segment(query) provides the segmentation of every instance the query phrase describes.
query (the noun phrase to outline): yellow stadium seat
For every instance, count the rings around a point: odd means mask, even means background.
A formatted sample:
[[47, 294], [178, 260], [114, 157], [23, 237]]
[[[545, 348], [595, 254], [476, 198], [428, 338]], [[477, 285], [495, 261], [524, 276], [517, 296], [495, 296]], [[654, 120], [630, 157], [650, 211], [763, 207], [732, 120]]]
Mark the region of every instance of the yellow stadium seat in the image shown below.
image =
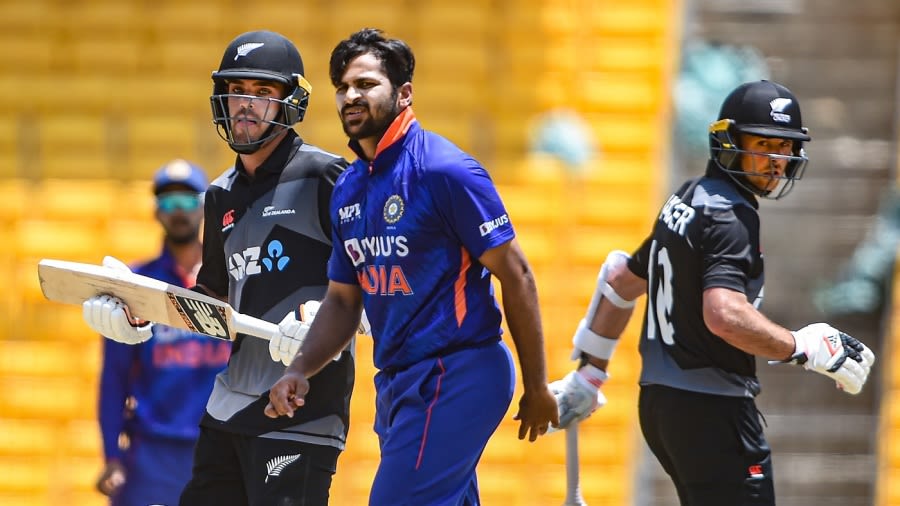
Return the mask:
[[20, 258], [38, 259], [43, 258], [52, 258], [74, 260], [101, 259], [106, 248], [103, 240], [103, 236], [99, 228], [87, 226], [74, 220], [23, 219], [16, 223], [14, 235], [16, 241], [14, 252]]
[[48, 114], [41, 117], [38, 124], [39, 131], [40, 175], [44, 177], [79, 178], [100, 178], [109, 176], [111, 163], [108, 150], [109, 144], [109, 125], [107, 119], [99, 115], [83, 114]]
[[[130, 220], [145, 222], [153, 222], [155, 219], [154, 215], [156, 204], [152, 189], [152, 181], [141, 179], [134, 181], [129, 181], [121, 184], [119, 189], [116, 193], [116, 218]], [[161, 167], [165, 161], [159, 163]]]
[[[91, 380], [100, 368], [101, 339], [99, 337], [80, 343], [70, 341], [49, 339], [40, 341], [21, 339], [0, 341], [0, 375], [5, 376], [27, 375], [31, 374], [49, 377], [67, 377], [81, 375]], [[78, 363], [76, 369], [71, 366]]]
[[[0, 66], [0, 74], [17, 75], [22, 79], [39, 75], [48, 75], [53, 65], [54, 52], [58, 50], [55, 40], [49, 37], [36, 35], [27, 36], [9, 32], [4, 30], [0, 36], [0, 44], [3, 48], [4, 57]], [[4, 9], [3, 16], [5, 18], [9, 10], [16, 10], [22, 5], [18, 3], [14, 9]]]
[[669, 2], [644, 1], [640, 0], [625, 2], [614, 0], [600, 0], [596, 6], [583, 13], [586, 17], [585, 21], [595, 35], [607, 36], [616, 34], [627, 35], [650, 35], [664, 33], [670, 29], [671, 17]]
[[208, 132], [206, 118], [201, 121], [197, 117], [172, 113], [170, 114], [143, 114], [130, 117], [128, 121], [128, 154], [127, 169], [129, 173], [136, 175], [138, 167], [153, 166], [153, 171], [167, 161], [176, 158], [192, 160], [197, 159], [197, 132], [203, 127], [204, 134]]
[[43, 419], [30, 419], [10, 418], [2, 417], [0, 421], [0, 458], [8, 456], [50, 456], [55, 454], [58, 450], [57, 440], [58, 426], [56, 422]]
[[653, 112], [658, 111], [669, 90], [663, 88], [662, 83], [651, 74], [644, 72], [588, 72], [582, 73], [581, 82], [584, 92], [581, 96], [579, 109], [584, 111], [605, 112], [619, 111], [630, 113], [636, 111]]
[[136, 74], [148, 49], [143, 44], [141, 40], [132, 36], [124, 35], [116, 38], [105, 37], [100, 34], [76, 38], [57, 49], [58, 58], [55, 63], [63, 68], [83, 73], [99, 73], [113, 77], [123, 74]]
[[25, 216], [32, 204], [30, 193], [32, 189], [32, 183], [24, 179], [0, 179], [0, 224], [5, 225], [10, 225], [15, 221]]
[[[58, 435], [57, 445], [64, 450], [67, 455], [90, 457], [96, 458], [102, 452], [102, 445], [100, 429], [96, 418], [91, 419], [73, 420], [68, 423], [63, 425]], [[98, 370], [93, 372], [97, 374]]]
[[[9, 493], [48, 490], [54, 477], [52, 472], [53, 464], [53, 458], [48, 456], [0, 456], [0, 490]], [[7, 504], [19, 504], [17, 503], [3, 503]]]
[[103, 243], [106, 254], [112, 255], [127, 262], [147, 259], [159, 252], [162, 246], [163, 232], [161, 227], [155, 220], [113, 219], [108, 222], [107, 229]]
[[605, 152], [617, 152], [626, 151], [630, 153], [642, 153], [653, 152], [658, 141], [657, 136], [661, 127], [658, 115], [654, 114], [597, 113], [591, 114], [586, 113], [585, 116]]
[[89, 419], [96, 416], [96, 386], [95, 382], [82, 379], [33, 376], [0, 377], [0, 386], [4, 387], [0, 395], [0, 410], [7, 416], [15, 418], [37, 418], [61, 421], [76, 419]]
[[20, 156], [25, 156], [25, 154], [19, 152], [21, 140], [19, 134], [22, 127], [19, 123], [20, 119], [14, 114], [3, 114], [0, 118], [0, 192], [3, 192], [2, 186], [6, 178], [14, 178], [21, 175], [21, 163]]
[[[142, 21], [143, 28], [150, 32], [151, 36], [158, 40], [192, 37], [196, 40], [222, 39], [217, 42], [222, 48], [211, 56], [214, 62], [209, 65], [217, 65], [221, 57], [221, 51], [233, 35], [222, 32], [221, 27], [225, 24], [226, 12], [225, 4], [214, 0], [194, 0], [190, 2], [172, 1], [156, 1], [152, 6], [152, 15], [147, 15]], [[242, 18], [243, 11], [250, 11], [254, 9], [241, 9], [241, 14], [235, 13], [237, 17]], [[295, 13], [294, 17], [298, 20], [303, 17]], [[244, 31], [258, 28], [248, 27]], [[268, 4], [263, 10], [268, 11]]]
[[624, 70], [629, 71], [661, 72], [660, 62], [668, 61], [668, 51], [665, 40], [661, 37], [630, 37], [610, 36], [608, 37], [596, 37], [591, 52], [585, 55], [585, 59], [581, 62], [585, 70], [594, 71]]
[[81, 179], [61, 179], [56, 178], [43, 180], [35, 186], [32, 192], [33, 203], [35, 210], [34, 216], [50, 219], [69, 220], [77, 221], [80, 226], [89, 226], [91, 222], [100, 225], [119, 211], [116, 205], [116, 195], [122, 185], [120, 182], [106, 179], [89, 180]]

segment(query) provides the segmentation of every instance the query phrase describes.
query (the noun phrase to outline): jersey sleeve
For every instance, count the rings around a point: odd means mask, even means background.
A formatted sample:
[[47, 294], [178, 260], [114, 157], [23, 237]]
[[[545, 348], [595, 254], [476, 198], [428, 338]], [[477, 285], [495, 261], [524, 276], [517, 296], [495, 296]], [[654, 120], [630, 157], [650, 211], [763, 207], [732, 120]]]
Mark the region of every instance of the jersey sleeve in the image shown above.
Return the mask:
[[[327, 269], [328, 278], [334, 281], [349, 284], [357, 284], [359, 283], [351, 257], [354, 246], [352, 242], [346, 245], [334, 220], [331, 220], [331, 227], [332, 251], [328, 262]], [[334, 189], [330, 204], [329, 216], [337, 216], [340, 205], [341, 184], [339, 181]]]
[[752, 264], [751, 237], [752, 217], [750, 211], [740, 206], [707, 213], [702, 238], [703, 264], [703, 289], [722, 287], [745, 293]]
[[649, 235], [644, 241], [637, 250], [634, 251], [631, 256], [626, 265], [631, 272], [642, 279], [647, 279], [648, 275], [648, 267], [650, 251], [650, 246], [653, 239], [652, 235]]
[[221, 229], [221, 217], [216, 208], [216, 192], [212, 190], [207, 190], [205, 198], [204, 211], [204, 221], [202, 243], [202, 264], [197, 276], [196, 284], [204, 286], [218, 296], [228, 296], [228, 275], [223, 252], [225, 252]]
[[336, 181], [342, 172], [347, 169], [348, 163], [344, 158], [337, 158], [326, 166], [320, 179], [320, 183], [318, 187], [318, 208], [320, 225], [323, 232], [326, 236], [330, 236], [332, 229], [330, 203]]
[[431, 180], [433, 198], [438, 212], [473, 258], [478, 258], [486, 251], [512, 240], [515, 236], [513, 227], [504, 205], [487, 171], [473, 159], [467, 158], [457, 167], [436, 170]]

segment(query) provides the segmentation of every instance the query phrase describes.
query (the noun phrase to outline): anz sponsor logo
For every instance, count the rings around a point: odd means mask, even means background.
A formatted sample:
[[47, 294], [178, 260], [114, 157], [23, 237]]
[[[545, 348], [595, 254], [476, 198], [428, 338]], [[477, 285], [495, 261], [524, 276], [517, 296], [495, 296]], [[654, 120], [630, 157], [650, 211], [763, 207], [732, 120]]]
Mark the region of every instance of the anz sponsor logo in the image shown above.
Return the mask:
[[340, 224], [344, 224], [359, 219], [361, 216], [361, 208], [359, 202], [351, 205], [342, 207], [338, 210], [340, 222]]
[[283, 244], [277, 240], [272, 240], [263, 248], [258, 246], [250, 247], [239, 253], [232, 254], [228, 259], [228, 269], [230, 274], [236, 281], [265, 272], [279, 272], [285, 270], [292, 258], [286, 254]]
[[503, 215], [499, 217], [483, 223], [479, 226], [479, 230], [482, 237], [487, 235], [504, 225], [509, 224], [509, 219], [507, 214], [503, 214]]
[[669, 229], [681, 236], [684, 236], [688, 225], [696, 215], [696, 211], [691, 207], [686, 204], [676, 195], [672, 195], [663, 207], [658, 218], [665, 223]]

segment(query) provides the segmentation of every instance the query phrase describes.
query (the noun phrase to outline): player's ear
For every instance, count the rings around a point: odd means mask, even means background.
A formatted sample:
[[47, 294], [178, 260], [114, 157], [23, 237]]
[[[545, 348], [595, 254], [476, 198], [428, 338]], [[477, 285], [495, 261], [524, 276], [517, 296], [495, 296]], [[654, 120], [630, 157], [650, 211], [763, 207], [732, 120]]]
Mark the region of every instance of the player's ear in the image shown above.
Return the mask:
[[407, 82], [397, 88], [398, 104], [401, 109], [412, 105], [413, 94], [412, 91], [412, 82]]

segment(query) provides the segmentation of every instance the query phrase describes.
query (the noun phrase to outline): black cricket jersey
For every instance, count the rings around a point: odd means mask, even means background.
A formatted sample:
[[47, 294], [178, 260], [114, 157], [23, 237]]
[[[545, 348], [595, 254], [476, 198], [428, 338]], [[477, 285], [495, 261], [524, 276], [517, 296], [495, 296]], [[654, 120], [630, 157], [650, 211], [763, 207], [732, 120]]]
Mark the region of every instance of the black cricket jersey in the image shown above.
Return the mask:
[[633, 255], [627, 266], [632, 272], [648, 281], [648, 294], [640, 345], [643, 363], [640, 384], [658, 384], [691, 391], [730, 396], [753, 397], [759, 393], [755, 357], [729, 344], [708, 329], [703, 318], [703, 291], [709, 288], [722, 287], [741, 292], [758, 308], [763, 296], [764, 271], [759, 236], [758, 204], [754, 196], [739, 188], [725, 175], [711, 167], [705, 176], [687, 181], [663, 205], [650, 235]]
[[[304, 142], [292, 129], [251, 179], [239, 161], [212, 182], [206, 194], [202, 265], [196, 282], [221, 295], [227, 295], [229, 301], [238, 312], [276, 323], [306, 300], [322, 300], [327, 288], [327, 263], [331, 253], [329, 206], [334, 183], [347, 166], [346, 160]], [[354, 375], [352, 347], [310, 379], [311, 388], [305, 404], [293, 417], [268, 418], [263, 413], [270, 387], [283, 375], [286, 366], [271, 359], [266, 340], [240, 334], [234, 343], [228, 367], [217, 376], [201, 425], [235, 433], [327, 445], [343, 449], [349, 425], [348, 414]]]

